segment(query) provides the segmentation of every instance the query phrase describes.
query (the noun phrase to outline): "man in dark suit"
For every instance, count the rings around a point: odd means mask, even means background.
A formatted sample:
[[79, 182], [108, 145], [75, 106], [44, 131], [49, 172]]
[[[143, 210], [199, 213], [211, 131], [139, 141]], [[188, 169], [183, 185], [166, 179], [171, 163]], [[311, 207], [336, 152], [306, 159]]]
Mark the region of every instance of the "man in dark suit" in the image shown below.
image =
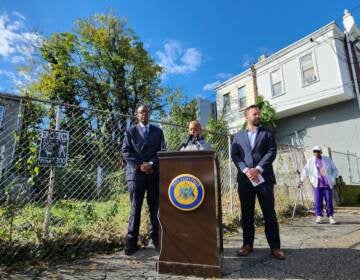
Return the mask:
[[272, 132], [264, 128], [260, 127], [260, 110], [255, 104], [245, 109], [245, 116], [247, 123], [247, 127], [235, 135], [232, 145], [231, 156], [238, 170], [238, 191], [241, 205], [243, 236], [243, 245], [236, 255], [241, 256], [246, 256], [252, 252], [255, 232], [254, 223], [255, 197], [257, 196], [263, 215], [265, 222], [265, 234], [271, 250], [271, 254], [278, 259], [285, 259], [284, 253], [280, 248], [280, 242], [279, 229], [274, 204], [274, 185], [276, 182], [272, 164], [276, 157], [277, 148], [275, 138]]
[[146, 191], [147, 202], [149, 207], [151, 227], [150, 237], [156, 249], [158, 246], [158, 224], [157, 215], [159, 204], [159, 161], [157, 156], [157, 152], [165, 148], [163, 131], [159, 128], [149, 124], [149, 108], [146, 106], [140, 106], [137, 110], [137, 114], [138, 124], [127, 129], [125, 135], [122, 148], [122, 153], [123, 157], [126, 162], [126, 177], [128, 188], [130, 194], [131, 210], [129, 221], [127, 239], [125, 250], [125, 254], [130, 255], [137, 251], [138, 247], [137, 243], [138, 239], [142, 205]]

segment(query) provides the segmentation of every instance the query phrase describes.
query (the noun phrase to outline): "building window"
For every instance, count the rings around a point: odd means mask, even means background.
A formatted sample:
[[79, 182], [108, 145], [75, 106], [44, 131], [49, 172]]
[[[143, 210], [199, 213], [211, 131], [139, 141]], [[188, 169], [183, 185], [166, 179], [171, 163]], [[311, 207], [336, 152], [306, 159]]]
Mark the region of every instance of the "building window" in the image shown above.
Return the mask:
[[307, 85], [314, 82], [318, 80], [317, 77], [314, 65], [312, 53], [310, 53], [305, 55], [300, 58], [300, 64], [302, 77], [302, 81], [303, 85]]
[[2, 128], [4, 118], [5, 108], [4, 106], [0, 105], [0, 128]]
[[216, 102], [212, 102], [211, 105], [211, 116], [216, 119], [217, 113]]
[[238, 89], [239, 108], [241, 109], [246, 108], [247, 104], [246, 88], [247, 87], [243, 86], [239, 88]]
[[229, 113], [231, 108], [230, 107], [230, 93], [227, 93], [223, 95], [223, 107], [224, 113]]
[[272, 96], [275, 97], [281, 95], [283, 92], [282, 81], [282, 77], [280, 69], [278, 69], [270, 73], [271, 86], [272, 90]]

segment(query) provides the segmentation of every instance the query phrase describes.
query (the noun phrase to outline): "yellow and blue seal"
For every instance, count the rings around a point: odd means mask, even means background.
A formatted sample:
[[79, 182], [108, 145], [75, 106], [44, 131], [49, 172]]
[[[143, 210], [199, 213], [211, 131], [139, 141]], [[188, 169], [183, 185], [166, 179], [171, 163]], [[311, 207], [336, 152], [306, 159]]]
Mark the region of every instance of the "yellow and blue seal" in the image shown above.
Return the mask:
[[175, 177], [171, 182], [169, 186], [168, 193], [170, 201], [174, 206], [180, 210], [187, 211], [195, 210], [197, 208], [201, 205], [203, 201], [205, 196], [205, 192], [204, 187], [202, 183], [198, 178], [193, 175], [189, 174], [182, 174]]

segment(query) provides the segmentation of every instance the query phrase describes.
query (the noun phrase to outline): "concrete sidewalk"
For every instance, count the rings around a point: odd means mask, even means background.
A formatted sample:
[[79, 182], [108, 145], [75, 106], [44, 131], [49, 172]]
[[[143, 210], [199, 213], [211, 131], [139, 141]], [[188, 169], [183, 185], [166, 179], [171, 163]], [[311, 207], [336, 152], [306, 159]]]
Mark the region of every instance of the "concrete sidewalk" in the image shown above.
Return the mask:
[[[318, 225], [314, 223], [314, 217], [297, 218], [289, 223], [281, 225], [281, 240], [287, 256], [286, 261], [279, 261], [270, 257], [270, 253], [263, 232], [257, 232], [254, 251], [249, 257], [243, 258], [236, 257], [235, 253], [241, 244], [241, 233], [224, 241], [223, 279], [328, 279], [342, 279], [351, 280], [360, 279], [360, 208], [339, 208], [335, 217], [339, 224], [334, 225], [324, 224]], [[201, 279], [194, 277], [187, 277], [167, 275], [158, 275], [155, 270], [155, 264], [157, 256], [155, 250], [146, 248], [137, 252], [134, 256], [128, 257], [121, 253], [110, 255], [97, 255], [90, 258], [60, 265], [46, 269], [40, 269], [32, 268], [26, 271], [18, 271], [10, 274], [0, 273], [0, 279]]]

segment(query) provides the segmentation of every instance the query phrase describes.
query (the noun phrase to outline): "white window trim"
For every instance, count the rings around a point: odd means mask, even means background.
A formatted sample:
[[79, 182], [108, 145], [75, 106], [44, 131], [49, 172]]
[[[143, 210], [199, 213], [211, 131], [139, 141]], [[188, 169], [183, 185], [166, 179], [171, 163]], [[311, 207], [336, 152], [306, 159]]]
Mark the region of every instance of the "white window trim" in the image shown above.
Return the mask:
[[2, 108], [2, 115], [0, 119], [0, 130], [3, 126], [3, 124], [5, 116], [5, 106], [1, 104], [0, 103], [0, 108]]
[[[285, 87], [284, 79], [283, 74], [282, 67], [278, 67], [278, 68], [271, 70], [269, 76], [270, 84], [271, 94], [271, 98], [276, 98], [285, 94], [286, 94]], [[281, 94], [275, 95], [274, 96], [273, 88], [273, 84], [271, 74], [276, 71], [280, 71], [280, 75], [281, 79], [282, 90]]]
[[226, 108], [225, 107], [224, 96], [227, 95], [229, 96], [229, 105], [228, 103], [229, 110], [223, 113], [226, 115], [226, 116], [230, 114], [231, 112], [231, 93], [230, 91], [225, 93], [222, 96], [222, 100], [223, 106], [222, 106], [223, 108], [222, 109]]
[[[238, 102], [239, 111], [243, 111], [247, 106], [247, 100], [248, 98], [246, 90], [246, 85], [241, 85], [243, 86], [238, 86], [237, 88], [238, 100], [237, 98]], [[245, 101], [245, 106], [241, 107], [240, 104], [240, 98], [239, 89], [242, 89], [240, 88], [244, 88], [245, 93], [245, 97], [246, 103]]]
[[[300, 75], [301, 87], [306, 87], [311, 85], [320, 81], [319, 73], [318, 72], [317, 61], [316, 56], [314, 50], [313, 51], [307, 52], [302, 54], [298, 59], [298, 63], [300, 71]], [[301, 61], [301, 58], [309, 54], [310, 54], [311, 54], [314, 70], [315, 75], [317, 79], [309, 83], [305, 83]]]

